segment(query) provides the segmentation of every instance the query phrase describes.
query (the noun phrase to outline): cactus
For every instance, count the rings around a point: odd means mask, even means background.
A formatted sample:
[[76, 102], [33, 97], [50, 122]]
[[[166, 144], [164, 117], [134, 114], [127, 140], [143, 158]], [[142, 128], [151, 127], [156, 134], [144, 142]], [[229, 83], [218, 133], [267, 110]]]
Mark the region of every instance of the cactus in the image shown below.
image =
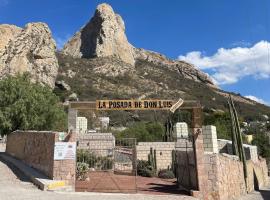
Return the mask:
[[176, 154], [175, 150], [172, 150], [172, 160], [171, 169], [176, 176]]
[[237, 141], [236, 136], [237, 138], [236, 134], [235, 125], [235, 121], [232, 109], [232, 107], [229, 101], [228, 102], [229, 109], [231, 120], [231, 124], [232, 140], [232, 146], [233, 154], [239, 156]]
[[153, 151], [153, 150], [152, 146], [150, 149], [150, 153], [148, 155], [148, 161], [149, 163], [155, 171], [156, 173], [157, 169], [156, 154], [156, 150]]
[[171, 117], [170, 115], [167, 119], [167, 120], [165, 124], [165, 133], [163, 139], [164, 142], [168, 142], [173, 141], [173, 124], [172, 122]]
[[156, 154], [156, 150], [154, 150], [154, 168], [156, 172], [157, 170], [157, 163]]
[[[231, 115], [232, 123], [232, 131], [233, 129], [232, 135], [233, 133], [232, 139], [235, 139], [236, 141], [233, 145], [234, 145], [233, 148], [235, 148], [235, 153], [237, 153], [238, 152], [240, 160], [241, 161], [243, 162], [243, 168], [245, 180], [246, 188], [247, 186], [247, 166], [245, 154], [243, 146], [242, 136], [241, 133], [240, 126], [238, 118], [238, 115], [233, 102], [231, 95], [229, 97], [229, 106]], [[236, 147], [237, 145], [237, 149]]]

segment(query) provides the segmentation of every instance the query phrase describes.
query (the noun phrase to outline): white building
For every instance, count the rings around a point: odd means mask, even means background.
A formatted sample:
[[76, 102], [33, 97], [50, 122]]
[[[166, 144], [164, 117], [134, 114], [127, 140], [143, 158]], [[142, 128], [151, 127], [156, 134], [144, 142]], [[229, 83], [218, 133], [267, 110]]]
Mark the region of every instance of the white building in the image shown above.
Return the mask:
[[79, 134], [83, 134], [87, 133], [87, 129], [88, 127], [87, 125], [88, 121], [86, 117], [77, 117], [76, 122], [76, 132]]

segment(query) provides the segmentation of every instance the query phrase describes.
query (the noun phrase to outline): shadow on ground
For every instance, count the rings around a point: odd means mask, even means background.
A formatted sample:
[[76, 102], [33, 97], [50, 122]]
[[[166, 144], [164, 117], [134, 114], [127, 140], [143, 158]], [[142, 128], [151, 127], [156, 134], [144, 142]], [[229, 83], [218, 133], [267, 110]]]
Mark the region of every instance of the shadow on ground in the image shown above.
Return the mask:
[[145, 186], [138, 187], [138, 192], [156, 194], [173, 194], [190, 195], [190, 193], [189, 192], [184, 190], [180, 190], [178, 184], [177, 186], [177, 182], [170, 182], [166, 183], [164, 180], [164, 183], [157, 183], [153, 182], [146, 184], [146, 188]]
[[0, 162], [4, 163], [16, 176], [20, 181], [25, 182], [31, 183], [30, 179], [27, 177], [17, 168], [12, 164], [11, 163], [6, 161], [3, 158], [2, 160], [1, 154], [5, 154], [4, 152], [0, 152]]
[[264, 189], [266, 190], [260, 190], [258, 191], [261, 195], [264, 200], [270, 200], [270, 190], [268, 189], [269, 190]]

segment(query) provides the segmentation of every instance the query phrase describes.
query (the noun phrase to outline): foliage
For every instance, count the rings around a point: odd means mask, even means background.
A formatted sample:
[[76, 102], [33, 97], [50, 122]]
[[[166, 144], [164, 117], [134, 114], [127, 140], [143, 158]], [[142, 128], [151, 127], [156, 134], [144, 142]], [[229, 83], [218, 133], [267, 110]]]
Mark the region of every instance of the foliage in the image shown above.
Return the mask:
[[173, 125], [174, 124], [178, 122], [186, 122], [190, 128], [192, 125], [192, 116], [191, 112], [183, 110], [177, 110], [175, 111], [177, 112], [173, 113], [172, 118]]
[[149, 161], [142, 160], [138, 160], [137, 163], [137, 173], [139, 176], [148, 177], [154, 177], [156, 174], [156, 172], [154, 168], [149, 162]]
[[129, 127], [125, 130], [117, 134], [116, 135], [117, 138], [137, 138], [137, 141], [140, 142], [153, 142], [162, 141], [163, 135], [165, 130], [163, 125], [157, 122], [136, 122], [131, 126]]
[[87, 174], [89, 170], [89, 165], [87, 163], [81, 162], [77, 162], [76, 173], [76, 179], [79, 180], [85, 180], [87, 178]]
[[226, 139], [231, 140], [231, 124], [230, 117], [229, 113], [225, 112], [226, 113], [218, 112], [216, 113], [211, 113], [204, 116], [204, 124], [207, 125], [212, 125], [216, 126], [217, 132], [217, 137], [220, 139]]
[[12, 77], [10, 76], [1, 80], [0, 83], [0, 134], [3, 135], [9, 134], [11, 132], [18, 129], [23, 130], [55, 130], [62, 131], [66, 130], [66, 120], [67, 118], [63, 108], [60, 106], [58, 97], [54, 94], [52, 92], [50, 88], [36, 83], [31, 83], [29, 75], [25, 74], [23, 75], [19, 75], [16, 77]]
[[109, 156], [99, 156], [95, 154], [95, 153], [88, 150], [79, 149], [77, 152], [77, 162], [83, 162], [88, 164], [90, 168], [94, 168], [100, 170], [111, 170], [113, 167], [113, 161], [111, 157]]
[[[153, 99], [177, 99], [180, 97], [185, 100], [195, 100], [200, 101], [205, 110], [210, 110], [215, 109], [224, 111], [228, 110], [227, 101], [227, 96], [218, 93], [225, 91], [217, 89], [213, 89], [206, 84], [187, 79], [170, 69], [161, 65], [149, 62], [145, 60], [137, 60], [135, 64], [136, 69], [131, 75], [127, 76], [128, 75], [114, 77], [95, 72], [94, 68], [109, 63], [124, 69], [128, 66], [115, 57], [109, 57], [86, 59], [74, 58], [70, 56], [57, 53], [59, 68], [58, 80], [63, 80], [72, 87], [72, 92], [77, 93], [80, 100], [113, 99], [124, 99], [137, 98], [143, 95]], [[163, 124], [167, 117], [168, 112], [159, 111], [155, 112], [149, 111], [135, 113], [138, 117], [134, 119], [132, 113], [136, 112], [118, 111], [116, 112], [108, 112], [108, 115], [112, 114], [110, 123], [116, 126], [127, 126], [128, 123], [135, 121], [159, 121]], [[255, 121], [254, 117], [264, 114], [270, 114], [270, 108], [266, 106], [259, 104], [254, 105], [241, 102], [235, 102], [237, 110], [240, 116], [244, 117], [246, 121]], [[63, 99], [67, 98], [69, 93], [65, 91], [64, 92], [56, 91], [59, 96]], [[74, 76], [68, 76], [68, 71], [74, 72]], [[152, 89], [158, 85], [159, 90], [155, 91]]]
[[266, 135], [268, 134], [262, 133], [256, 133], [258, 134], [254, 135], [254, 140], [253, 138], [252, 144], [257, 146], [258, 147], [259, 155], [260, 155], [265, 158], [269, 161], [270, 159], [270, 149], [269, 136]]
[[164, 179], [171, 179], [175, 178], [175, 176], [172, 170], [164, 169], [162, 170], [160, 170], [158, 174], [158, 177]]

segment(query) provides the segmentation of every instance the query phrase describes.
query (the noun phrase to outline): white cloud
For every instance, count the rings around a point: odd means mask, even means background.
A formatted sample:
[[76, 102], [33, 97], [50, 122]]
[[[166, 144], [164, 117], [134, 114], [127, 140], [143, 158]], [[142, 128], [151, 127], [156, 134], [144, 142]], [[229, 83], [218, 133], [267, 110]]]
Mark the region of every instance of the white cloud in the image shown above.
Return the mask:
[[244, 96], [247, 98], [262, 104], [268, 105], [268, 103], [264, 101], [264, 100], [259, 98], [255, 96], [250, 95], [246, 95], [248, 96]]
[[237, 47], [229, 49], [222, 48], [218, 49], [214, 55], [210, 56], [204, 56], [202, 52], [198, 51], [189, 52], [185, 56], [181, 55], [177, 58], [180, 60], [183, 60], [191, 63], [203, 70], [207, 69], [211, 71], [211, 75], [215, 82], [220, 85], [225, 84], [230, 84], [238, 82], [242, 78], [246, 76], [251, 76], [257, 79], [265, 79], [270, 77], [270, 43], [267, 41], [261, 41], [250, 47]]

